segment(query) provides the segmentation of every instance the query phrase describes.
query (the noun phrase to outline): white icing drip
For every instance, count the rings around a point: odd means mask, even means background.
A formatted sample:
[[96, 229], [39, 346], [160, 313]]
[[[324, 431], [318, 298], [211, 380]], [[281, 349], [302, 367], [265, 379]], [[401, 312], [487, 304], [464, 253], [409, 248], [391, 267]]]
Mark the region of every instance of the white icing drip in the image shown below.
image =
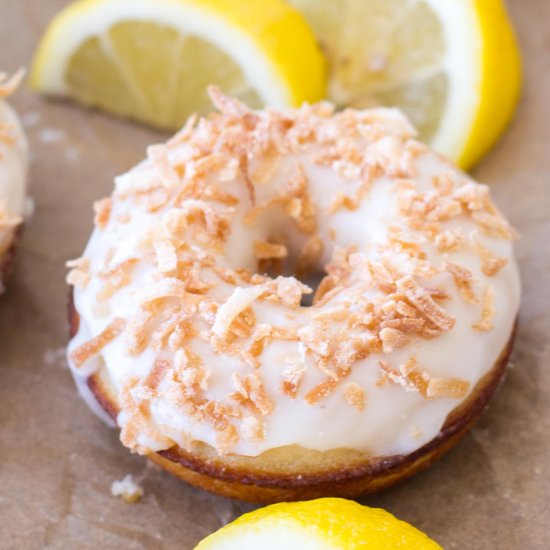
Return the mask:
[[[72, 375], [80, 395], [93, 413], [110, 427], [116, 427], [116, 423], [98, 402], [89, 387], [87, 381], [91, 373], [97, 371], [101, 366], [102, 358], [98, 356], [91, 359], [88, 363], [86, 372], [77, 371], [76, 369], [71, 368]], [[85, 321], [81, 318], [78, 332], [75, 337], [71, 340], [67, 353], [69, 355], [71, 351], [91, 338], [90, 333], [86, 326]], [[71, 361], [69, 357], [66, 359], [71, 367]]]
[[[325, 375], [314, 365], [310, 355], [305, 356], [305, 374], [297, 399], [290, 399], [280, 391], [281, 375], [290, 359], [303, 357], [302, 343], [280, 340], [264, 349], [259, 369], [275, 408], [265, 419], [265, 440], [250, 442], [241, 437], [230, 452], [255, 456], [269, 449], [295, 444], [321, 451], [340, 447], [366, 450], [374, 455], [389, 455], [412, 452], [438, 435], [447, 415], [465, 399], [441, 398], [428, 401], [417, 392], [408, 392], [396, 384], [378, 385], [380, 359], [398, 367], [414, 355], [424, 371], [437, 378], [459, 378], [469, 382], [471, 388], [491, 369], [508, 341], [519, 306], [520, 286], [511, 241], [482, 236], [481, 243], [509, 262], [492, 278], [482, 272], [479, 254], [467, 238], [459, 251], [442, 253], [431, 243], [422, 244], [428, 260], [439, 266], [446, 261], [461, 265], [473, 273], [473, 291], [480, 297], [486, 284], [494, 288], [496, 314], [493, 331], [479, 332], [471, 327], [480, 320], [481, 305], [467, 303], [461, 296], [450, 274], [441, 272], [429, 285], [443, 289], [452, 297], [444, 302], [444, 309], [456, 318], [454, 329], [432, 340], [415, 339], [407, 346], [387, 354], [374, 354], [355, 363], [346, 382], [354, 382], [364, 390], [367, 404], [361, 412], [345, 403], [343, 383], [327, 397], [311, 406], [302, 400], [306, 392], [325, 379]], [[370, 259], [378, 259], [380, 254], [377, 246], [387, 243], [387, 227], [394, 225], [406, 228], [403, 217], [396, 210], [396, 186], [385, 178], [377, 178], [356, 211], [342, 209], [330, 215], [324, 214], [342, 186], [349, 192], [359, 185], [359, 180], [346, 181], [329, 167], [313, 164], [312, 155], [302, 154], [284, 157], [270, 181], [255, 188], [257, 205], [268, 199], [288, 180], [290, 171], [300, 161], [309, 181], [308, 191], [317, 209], [318, 233], [326, 245], [321, 262], [327, 264], [335, 246], [355, 246]], [[97, 335], [112, 318], [119, 316], [129, 320], [137, 311], [136, 297], [150, 287], [154, 274], [154, 264], [144, 260], [139, 236], [149, 234], [158, 223], [160, 217], [143, 212], [131, 202], [120, 199], [115, 202], [112, 217], [131, 210], [133, 217], [127, 224], [111, 224], [104, 230], [95, 230], [84, 254], [91, 262], [91, 273], [99, 271], [105, 251], [116, 245], [117, 259], [141, 257], [133, 272], [131, 285], [121, 289], [110, 299], [108, 317], [96, 315], [96, 296], [103, 283], [94, 275], [85, 289], [75, 289], [75, 306], [81, 317], [81, 330], [70, 349], [90, 335]], [[241, 199], [231, 223], [231, 233], [223, 254], [218, 257], [220, 265], [256, 269], [253, 241], [283, 236], [288, 238], [289, 249], [299, 250], [304, 241], [280, 212], [266, 212], [250, 228], [241, 221], [249, 206], [247, 189], [241, 180], [225, 183], [224, 189]], [[214, 333], [221, 335], [227, 326], [226, 312], [233, 314], [253, 303], [257, 324], [280, 324], [294, 328], [307, 327], [310, 322], [311, 309], [303, 308], [291, 312], [281, 304], [258, 301], [246, 291], [224, 283], [210, 292], [210, 296], [225, 297], [247, 294], [245, 302], [234, 308], [231, 297], [219, 310], [214, 326]], [[196, 338], [191, 341], [194, 352], [201, 356], [210, 373], [206, 399], [223, 400], [233, 389], [231, 373], [245, 377], [251, 369], [234, 357], [217, 354], [208, 343]], [[125, 338], [118, 338], [106, 345], [100, 356], [119, 391], [129, 377], [146, 378], [157, 355], [149, 348], [137, 356], [128, 355]], [[171, 401], [161, 397], [151, 404], [152, 417], [157, 426], [168, 425], [174, 431], [215, 446], [216, 432], [210, 424], [197, 421], [180, 413]], [[419, 192], [432, 190], [432, 176], [448, 171], [464, 178], [435, 154], [425, 153], [416, 160], [417, 175], [413, 180]], [[156, 176], [149, 163], [143, 163], [117, 181], [117, 191], [126, 191], [136, 182], [144, 189]], [[460, 227], [466, 236], [478, 227], [466, 214], [444, 223], [445, 229]], [[347, 297], [344, 292], [316, 311], [332, 309]], [[139, 442], [157, 451], [158, 443], [142, 436]], [[396, 264], [406, 265], [408, 258], [404, 255], [393, 254]], [[365, 289], [365, 297], [374, 298], [376, 291]], [[117, 421], [122, 427], [127, 419], [123, 412]], [[330, 328], [336, 330], [340, 327], [335, 321]], [[355, 304], [345, 305], [353, 312]]]

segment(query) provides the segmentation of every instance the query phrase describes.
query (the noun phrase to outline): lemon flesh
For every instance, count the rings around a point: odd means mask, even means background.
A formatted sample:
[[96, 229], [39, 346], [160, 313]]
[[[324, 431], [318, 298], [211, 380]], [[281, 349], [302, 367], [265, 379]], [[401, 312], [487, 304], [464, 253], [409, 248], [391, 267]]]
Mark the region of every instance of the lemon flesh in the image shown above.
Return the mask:
[[263, 0], [247, 4], [236, 0], [139, 0], [124, 3], [119, 0], [80, 0], [62, 11], [51, 24], [37, 52], [31, 76], [31, 83], [34, 88], [47, 94], [72, 98], [81, 103], [163, 128], [176, 129], [194, 112], [203, 113], [210, 109], [205, 87], [215, 84], [253, 107], [270, 104], [278, 107], [316, 101], [325, 95], [325, 62], [306, 23], [298, 13], [280, 0]]
[[302, 550], [442, 550], [439, 545], [408, 523], [399, 520], [384, 510], [365, 507], [351, 501], [335, 498], [325, 498], [306, 502], [275, 504], [244, 515], [205, 539], [195, 549], [197, 550]]
[[365, 107], [382, 105], [401, 107], [418, 130], [421, 139], [465, 167], [469, 167], [488, 151], [505, 128], [514, 111], [520, 89], [520, 66], [517, 46], [504, 4], [497, 0], [288, 0], [308, 19], [329, 62], [329, 98], [340, 106]]

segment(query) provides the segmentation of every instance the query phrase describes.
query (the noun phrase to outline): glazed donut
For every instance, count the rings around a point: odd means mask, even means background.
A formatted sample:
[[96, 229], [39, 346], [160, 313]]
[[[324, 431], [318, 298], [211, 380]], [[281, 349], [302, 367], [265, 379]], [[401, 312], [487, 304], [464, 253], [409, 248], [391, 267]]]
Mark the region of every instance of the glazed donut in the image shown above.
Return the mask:
[[16, 241], [22, 222], [22, 217], [25, 205], [26, 184], [28, 164], [27, 142], [18, 117], [13, 109], [4, 100], [16, 89], [24, 73], [20, 71], [9, 80], [4, 73], [0, 73], [0, 295], [4, 290], [4, 280], [7, 275], [13, 259]]
[[351, 497], [385, 487], [421, 469], [454, 444], [478, 416], [500, 381], [510, 349], [521, 290], [512, 245], [515, 233], [490, 199], [488, 186], [477, 183], [413, 138], [415, 131], [398, 111], [385, 109], [335, 112], [330, 104], [322, 103], [297, 109], [252, 111], [211, 87], [210, 94], [219, 112], [198, 121], [193, 117], [169, 143], [150, 147], [146, 161], [116, 180], [112, 196], [95, 203], [95, 228], [83, 257], [70, 263], [69, 282], [74, 286], [68, 361], [83, 395], [102, 415], [117, 421], [124, 446], [151, 459], [184, 480], [220, 494], [252, 501], [290, 500], [332, 495]]

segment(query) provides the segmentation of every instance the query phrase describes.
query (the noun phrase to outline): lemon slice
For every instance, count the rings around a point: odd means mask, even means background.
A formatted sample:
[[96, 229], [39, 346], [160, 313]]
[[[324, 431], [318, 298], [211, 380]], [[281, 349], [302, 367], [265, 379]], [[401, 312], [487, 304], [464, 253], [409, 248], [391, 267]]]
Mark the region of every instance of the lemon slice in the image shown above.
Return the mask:
[[441, 546], [411, 525], [396, 518], [384, 510], [365, 507], [355, 502], [337, 498], [324, 498], [306, 502], [282, 503], [269, 506], [244, 515], [228, 525], [222, 528], [199, 543], [195, 550], [358, 550], [442, 550]]
[[421, 139], [465, 167], [471, 166], [493, 145], [508, 123], [514, 111], [520, 88], [520, 60], [515, 38], [502, 0], [289, 0], [308, 20], [329, 60], [329, 97], [338, 104], [362, 107], [382, 104], [401, 108], [417, 128]]
[[233, 0], [80, 0], [67, 7], [53, 20], [40, 45], [33, 64], [31, 84], [34, 89], [55, 96], [69, 97], [81, 103], [164, 128], [177, 129], [192, 112], [203, 112], [211, 108], [205, 90], [208, 84], [215, 84], [255, 108], [265, 104], [276, 106], [296, 105], [321, 99], [325, 93], [326, 77], [325, 62], [312, 33], [300, 14], [280, 0], [257, 0], [250, 2]]

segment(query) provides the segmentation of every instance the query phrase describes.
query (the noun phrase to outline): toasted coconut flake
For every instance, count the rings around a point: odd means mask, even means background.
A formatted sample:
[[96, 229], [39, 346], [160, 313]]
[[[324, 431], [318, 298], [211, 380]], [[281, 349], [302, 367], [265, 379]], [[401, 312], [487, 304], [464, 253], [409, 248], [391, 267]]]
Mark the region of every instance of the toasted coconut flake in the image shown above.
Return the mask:
[[392, 247], [398, 251], [403, 252], [411, 256], [424, 259], [426, 255], [423, 251], [421, 246], [427, 239], [422, 235], [404, 232], [400, 227], [393, 226], [389, 226], [387, 230], [388, 236], [388, 240]]
[[304, 398], [304, 400], [307, 404], [312, 405], [331, 394], [339, 384], [339, 380], [332, 378], [328, 378], [323, 382], [314, 387], [310, 392], [308, 392]]
[[464, 238], [463, 236], [462, 229], [458, 228], [454, 230], [447, 230], [443, 231], [435, 236], [435, 244], [438, 249], [442, 252], [454, 252], [460, 249], [463, 243]]
[[106, 268], [99, 273], [100, 278], [107, 280], [102, 289], [97, 293], [96, 300], [100, 302], [106, 301], [122, 288], [128, 285], [131, 281], [131, 271], [137, 262], [137, 259], [129, 259], [113, 267]]
[[466, 396], [470, 387], [470, 383], [466, 380], [450, 378], [430, 378], [427, 385], [426, 396], [431, 399], [448, 397], [453, 398], [461, 398]]
[[400, 385], [407, 391], [415, 391], [421, 394], [424, 398], [429, 399], [448, 397], [459, 398], [463, 397], [468, 393], [470, 385], [467, 381], [461, 379], [449, 378], [437, 378], [429, 376], [426, 372], [422, 372], [418, 369], [417, 360], [413, 357], [397, 369], [393, 368], [385, 362], [380, 362], [379, 365], [383, 372], [386, 379]]
[[184, 282], [178, 279], [171, 277], [165, 277], [151, 286], [148, 290], [143, 292], [137, 299], [138, 302], [143, 305], [167, 298], [177, 298], [182, 299], [191, 297]]
[[403, 332], [395, 328], [386, 327], [382, 329], [379, 334], [381, 340], [384, 353], [390, 353], [394, 350], [405, 346], [410, 343], [410, 338]]
[[90, 262], [88, 258], [83, 257], [78, 259], [69, 261], [65, 264], [68, 268], [72, 268], [68, 274], [66, 280], [68, 284], [73, 286], [76, 288], [85, 288], [89, 283], [91, 276], [89, 271], [90, 269]]
[[456, 185], [455, 177], [452, 172], [447, 171], [437, 175], [432, 178], [432, 183], [434, 187], [438, 190], [440, 194], [446, 196], [451, 194]]
[[229, 219], [233, 211], [232, 208], [227, 207], [223, 214], [218, 213], [215, 209], [206, 202], [202, 200], [192, 199], [187, 199], [181, 203], [179, 209], [174, 209], [165, 216], [164, 222], [164, 226], [170, 235], [177, 237], [181, 230], [194, 223], [198, 223], [204, 226], [209, 237], [214, 241], [225, 241], [229, 230]]
[[263, 441], [265, 438], [265, 424], [263, 420], [254, 415], [247, 415], [242, 421], [240, 430], [242, 437], [248, 441], [255, 442]]
[[282, 259], [288, 257], [288, 249], [284, 244], [272, 243], [266, 241], [258, 240], [254, 240], [254, 253], [256, 258], [260, 260], [269, 259]]
[[455, 323], [455, 319], [436, 303], [433, 298], [434, 294], [422, 287], [411, 277], [407, 276], [397, 281], [397, 286], [424, 317], [433, 323], [439, 329], [445, 331], [451, 330]]
[[516, 234], [506, 220], [499, 214], [490, 214], [486, 212], [474, 211], [472, 217], [484, 233], [492, 237], [510, 240], [516, 239]]
[[262, 415], [269, 415], [275, 410], [275, 403], [268, 396], [259, 372], [257, 370], [246, 376], [245, 380], [250, 400], [254, 403]]
[[144, 382], [144, 385], [154, 390], [158, 388], [164, 378], [171, 367], [171, 365], [169, 361], [161, 359], [156, 359], [151, 370]]
[[487, 285], [484, 290], [482, 300], [482, 313], [481, 320], [477, 323], [473, 325], [473, 328], [479, 331], [488, 331], [493, 329], [494, 325], [493, 321], [496, 314], [495, 305], [494, 307], [495, 297], [493, 286]]
[[216, 449], [220, 455], [224, 455], [228, 454], [230, 450], [234, 447], [239, 440], [239, 435], [237, 429], [233, 424], [229, 424], [223, 431], [219, 432], [216, 436]]
[[87, 286], [91, 278], [90, 274], [84, 271], [75, 268], [70, 271], [67, 276], [66, 280], [67, 284], [68, 284], [76, 288], [82, 289]]
[[489, 277], [493, 277], [507, 264], [508, 260], [503, 257], [499, 257], [490, 250], [481, 244], [476, 233], [471, 236], [471, 239], [482, 261], [482, 272]]
[[169, 159], [168, 152], [168, 148], [164, 145], [153, 145], [148, 148], [147, 153], [149, 158], [152, 162], [160, 176], [161, 185], [168, 189], [175, 189], [180, 183], [180, 178], [177, 172], [172, 165]]
[[286, 368], [283, 372], [282, 389], [283, 393], [292, 399], [296, 398], [298, 392], [306, 371], [304, 364], [299, 365], [293, 365]]
[[275, 402], [268, 396], [260, 374], [258, 370], [254, 370], [253, 372], [247, 375], [242, 380], [238, 375], [234, 374], [232, 378], [237, 389], [236, 393], [231, 395], [232, 399], [238, 402], [243, 406], [248, 407], [254, 412], [261, 414], [265, 416], [271, 414], [275, 409]]
[[173, 148], [184, 143], [188, 141], [191, 136], [198, 119], [198, 115], [194, 112], [187, 120], [185, 124], [182, 129], [175, 134], [167, 143], [168, 147]]
[[464, 205], [466, 209], [472, 212], [477, 211], [485, 210], [488, 205], [492, 208], [490, 204], [488, 185], [478, 184], [471, 181], [467, 181], [453, 192], [453, 197], [458, 200]]
[[176, 250], [171, 239], [158, 239], [153, 242], [153, 246], [156, 254], [158, 270], [162, 273], [172, 273], [177, 269], [178, 261]]
[[9, 96], [18, 88], [22, 81], [25, 75], [25, 69], [21, 68], [9, 79], [6, 73], [0, 73], [0, 98], [5, 98]]
[[271, 284], [274, 284], [277, 298], [285, 305], [291, 308], [295, 308], [299, 306], [303, 294], [310, 294], [313, 292], [311, 288], [305, 285], [295, 278], [293, 277], [279, 277]]
[[170, 338], [180, 325], [181, 321], [185, 321], [185, 314], [177, 313], [170, 316], [158, 325], [158, 327], [151, 333], [150, 344], [155, 351], [159, 352], [167, 347]]
[[449, 272], [453, 277], [455, 283], [458, 288], [463, 299], [469, 303], [474, 304], [479, 302], [473, 290], [472, 284], [473, 280], [472, 273], [466, 268], [450, 262], [446, 262], [443, 267], [443, 269]]
[[379, 361], [379, 366], [383, 372], [382, 383], [387, 380], [399, 385], [408, 392], [417, 392], [425, 396], [427, 382], [421, 374], [417, 370], [417, 366], [416, 359], [410, 358], [405, 364], [396, 369], [392, 367], [387, 363], [383, 361]]
[[213, 264], [211, 267], [212, 271], [221, 279], [225, 282], [231, 285], [238, 285], [239, 277], [238, 273], [228, 268], [223, 267], [216, 264]]
[[[236, 206], [239, 202], [239, 199], [233, 195], [229, 193], [224, 191], [217, 186], [212, 184], [207, 186], [204, 190], [203, 194], [206, 199], [215, 201], [223, 204], [230, 207]], [[231, 181], [235, 178], [231, 178], [229, 173], [230, 167], [226, 167], [220, 174], [220, 181]]]
[[335, 213], [339, 210], [344, 208], [350, 211], [355, 211], [359, 206], [359, 202], [355, 198], [348, 195], [342, 192], [337, 192], [330, 204], [327, 211], [328, 214], [331, 215]]
[[301, 342], [304, 344], [307, 349], [315, 353], [321, 357], [328, 357], [330, 352], [330, 340], [326, 330], [319, 328], [312, 324], [302, 326], [297, 332]]
[[416, 318], [417, 314], [417, 309], [411, 306], [402, 300], [397, 300], [395, 303], [395, 308], [396, 312], [403, 316], [405, 318]]
[[271, 325], [262, 324], [256, 326], [254, 332], [252, 336], [252, 342], [250, 345], [248, 352], [250, 356], [256, 359], [256, 362], [255, 366], [259, 366], [259, 362], [257, 359], [262, 353], [266, 344], [270, 339], [272, 335], [272, 329]]
[[122, 333], [126, 325], [126, 321], [121, 318], [115, 318], [100, 334], [76, 348], [71, 352], [70, 357], [74, 368], [79, 369], [91, 358], [100, 353], [103, 348]]
[[231, 181], [235, 179], [238, 171], [238, 162], [225, 154], [216, 152], [214, 153], [208, 154], [198, 159], [193, 163], [189, 164], [192, 169], [191, 173], [186, 173], [188, 178], [200, 177], [213, 172], [220, 172], [220, 181]]
[[95, 214], [94, 222], [96, 226], [102, 230], [108, 225], [112, 209], [113, 203], [112, 199], [108, 197], [98, 201], [94, 202], [93, 206]]
[[307, 403], [311, 405], [331, 394], [349, 374], [351, 370], [349, 364], [352, 362], [348, 360], [344, 362], [344, 367], [338, 367], [335, 372], [331, 372], [327, 379], [320, 383], [307, 393], [303, 400]]
[[212, 332], [221, 339], [225, 336], [234, 320], [241, 312], [247, 308], [265, 292], [265, 288], [261, 286], [249, 288], [235, 288], [232, 294], [218, 310], [216, 315], [214, 324], [212, 328]]
[[201, 357], [189, 349], [181, 348], [175, 352], [174, 361], [174, 366], [178, 379], [185, 388], [185, 393], [187, 397], [196, 397], [200, 392], [208, 390], [208, 381], [211, 373], [205, 367]]
[[365, 394], [362, 388], [358, 384], [354, 383], [348, 383], [345, 387], [344, 394], [346, 401], [355, 408], [358, 412], [362, 412], [365, 408], [366, 400]]
[[238, 314], [234, 319], [230, 326], [230, 332], [235, 336], [241, 338], [248, 338], [252, 333], [256, 323], [256, 318], [254, 310], [250, 305]]
[[417, 334], [422, 335], [422, 333], [426, 323], [423, 319], [414, 317], [413, 318], [407, 317], [401, 317], [403, 318], [391, 319], [383, 321], [380, 325], [383, 328], [387, 328], [396, 329], [402, 333], [408, 335], [412, 335]]
[[[368, 261], [367, 264], [370, 277], [374, 283], [385, 289], [393, 289], [395, 285], [395, 280], [393, 276], [388, 269], [386, 265], [381, 262], [373, 261]], [[356, 255], [355, 254], [350, 260], [355, 268], [355, 260]]]
[[222, 432], [226, 430], [229, 424], [229, 418], [239, 418], [241, 415], [239, 411], [232, 405], [225, 404], [219, 401], [209, 400], [202, 408], [205, 415], [205, 419], [211, 423], [215, 430]]
[[263, 155], [258, 163], [251, 172], [250, 177], [255, 184], [260, 185], [267, 183], [275, 173], [280, 163], [281, 158], [275, 149], [271, 149], [268, 153]]
[[152, 311], [144, 309], [140, 309], [138, 313], [132, 318], [128, 324], [127, 331], [127, 350], [129, 354], [133, 356], [138, 355], [143, 352], [147, 345], [147, 335], [148, 333], [147, 326], [154, 316]]
[[218, 86], [211, 85], [207, 87], [207, 92], [215, 108], [223, 114], [230, 117], [241, 118], [248, 117], [254, 113], [243, 103], [232, 97], [225, 95]]

